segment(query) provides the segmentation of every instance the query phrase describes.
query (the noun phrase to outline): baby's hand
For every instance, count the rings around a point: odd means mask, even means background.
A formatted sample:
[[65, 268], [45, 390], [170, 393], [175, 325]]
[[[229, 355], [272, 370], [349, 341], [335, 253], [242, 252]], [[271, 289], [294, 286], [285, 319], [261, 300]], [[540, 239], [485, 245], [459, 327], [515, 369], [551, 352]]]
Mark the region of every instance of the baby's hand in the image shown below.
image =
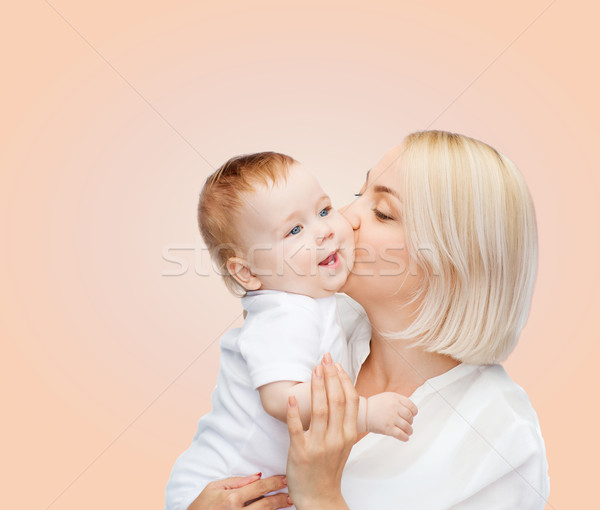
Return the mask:
[[418, 411], [414, 403], [406, 397], [396, 392], [385, 392], [369, 397], [367, 401], [366, 424], [367, 431], [383, 434], [394, 437], [402, 441], [408, 441], [409, 437], [413, 431], [412, 427], [413, 419]]

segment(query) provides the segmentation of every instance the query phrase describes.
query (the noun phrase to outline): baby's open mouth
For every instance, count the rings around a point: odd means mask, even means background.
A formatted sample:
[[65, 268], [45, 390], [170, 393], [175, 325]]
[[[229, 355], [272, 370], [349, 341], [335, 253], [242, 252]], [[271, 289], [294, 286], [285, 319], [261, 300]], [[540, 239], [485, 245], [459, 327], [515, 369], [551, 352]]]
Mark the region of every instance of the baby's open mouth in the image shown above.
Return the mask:
[[334, 265], [337, 261], [338, 255], [337, 257], [337, 252], [332, 252], [329, 256], [319, 263], [320, 266], [327, 266]]

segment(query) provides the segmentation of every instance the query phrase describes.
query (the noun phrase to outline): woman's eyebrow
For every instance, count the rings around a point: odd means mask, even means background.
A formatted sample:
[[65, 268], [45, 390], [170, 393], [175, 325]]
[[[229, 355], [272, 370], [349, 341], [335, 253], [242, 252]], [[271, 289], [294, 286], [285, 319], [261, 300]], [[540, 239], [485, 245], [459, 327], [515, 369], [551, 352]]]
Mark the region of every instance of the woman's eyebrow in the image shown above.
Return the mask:
[[386, 193], [390, 194], [395, 197], [400, 201], [401, 201], [401, 199], [398, 193], [394, 190], [386, 186], [380, 185], [375, 185], [373, 189], [374, 192], [379, 193]]

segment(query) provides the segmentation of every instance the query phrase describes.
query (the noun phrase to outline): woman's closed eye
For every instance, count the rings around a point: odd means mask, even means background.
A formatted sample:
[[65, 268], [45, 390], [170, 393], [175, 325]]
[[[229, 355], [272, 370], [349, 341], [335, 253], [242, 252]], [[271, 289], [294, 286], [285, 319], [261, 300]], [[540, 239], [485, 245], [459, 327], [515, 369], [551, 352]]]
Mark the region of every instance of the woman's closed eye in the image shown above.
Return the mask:
[[374, 208], [372, 209], [377, 219], [381, 221], [393, 220], [394, 218], [384, 213], [376, 208]]

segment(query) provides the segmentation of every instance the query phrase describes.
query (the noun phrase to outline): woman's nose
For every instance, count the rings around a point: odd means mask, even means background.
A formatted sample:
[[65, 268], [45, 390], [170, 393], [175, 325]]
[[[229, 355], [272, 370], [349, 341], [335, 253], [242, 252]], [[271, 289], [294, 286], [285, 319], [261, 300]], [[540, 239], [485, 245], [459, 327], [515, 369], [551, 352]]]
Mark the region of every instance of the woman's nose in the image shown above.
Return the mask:
[[359, 208], [357, 204], [357, 200], [356, 200], [339, 209], [339, 211], [352, 226], [353, 230], [357, 230], [360, 226], [360, 221]]

